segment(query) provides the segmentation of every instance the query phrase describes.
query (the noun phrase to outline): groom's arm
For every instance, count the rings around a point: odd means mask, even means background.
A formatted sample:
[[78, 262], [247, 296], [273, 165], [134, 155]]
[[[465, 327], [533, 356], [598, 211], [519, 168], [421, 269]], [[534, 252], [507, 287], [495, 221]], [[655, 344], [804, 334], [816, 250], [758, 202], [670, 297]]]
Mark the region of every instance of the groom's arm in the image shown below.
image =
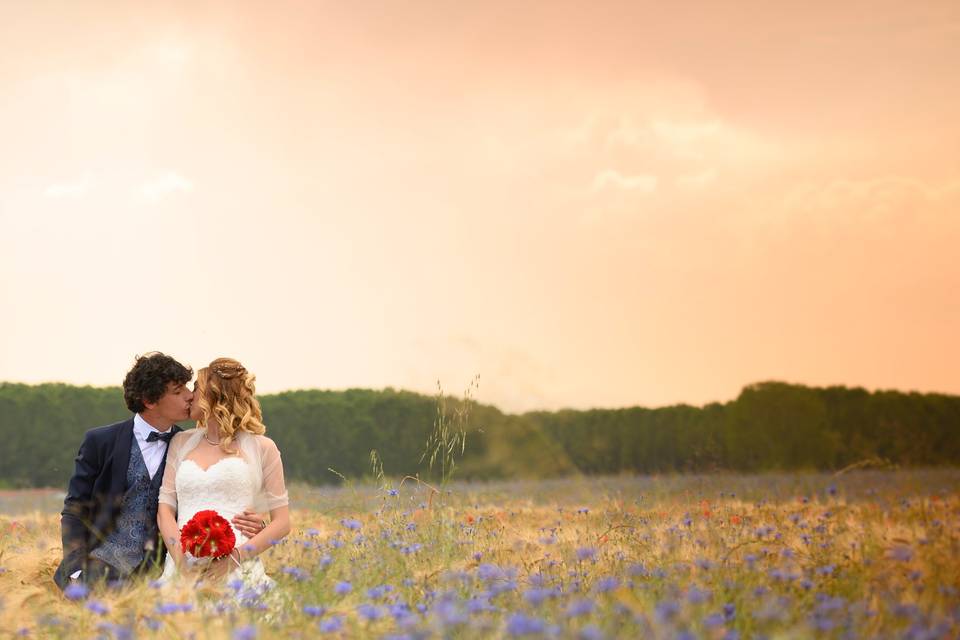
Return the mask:
[[92, 511], [92, 498], [94, 483], [101, 470], [99, 450], [89, 431], [85, 436], [75, 460], [75, 471], [69, 482], [61, 516], [61, 534], [64, 559], [80, 551], [86, 557], [88, 540], [88, 527], [91, 523]]

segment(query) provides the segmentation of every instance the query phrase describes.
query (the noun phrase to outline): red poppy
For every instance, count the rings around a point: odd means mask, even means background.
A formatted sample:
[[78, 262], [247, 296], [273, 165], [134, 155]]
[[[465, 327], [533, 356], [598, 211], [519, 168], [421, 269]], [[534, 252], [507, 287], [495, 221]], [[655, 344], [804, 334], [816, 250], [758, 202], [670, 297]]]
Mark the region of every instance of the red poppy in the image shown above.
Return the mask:
[[196, 513], [183, 527], [181, 531], [181, 548], [184, 553], [190, 553], [195, 557], [211, 557], [218, 558], [228, 555], [234, 548], [236, 539], [229, 522], [213, 510], [203, 510]]

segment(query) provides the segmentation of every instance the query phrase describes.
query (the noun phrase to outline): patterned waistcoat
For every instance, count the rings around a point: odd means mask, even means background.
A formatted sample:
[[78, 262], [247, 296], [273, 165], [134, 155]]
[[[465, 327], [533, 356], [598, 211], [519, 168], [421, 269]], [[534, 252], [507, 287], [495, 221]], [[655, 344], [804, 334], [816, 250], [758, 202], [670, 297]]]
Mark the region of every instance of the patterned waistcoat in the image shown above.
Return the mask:
[[90, 555], [114, 567], [122, 576], [129, 576], [145, 559], [145, 545], [147, 541], [148, 519], [155, 519], [159, 490], [162, 480], [159, 470], [151, 480], [136, 438], [133, 436], [127, 475], [127, 489], [113, 530], [106, 538], [103, 543], [92, 551]]

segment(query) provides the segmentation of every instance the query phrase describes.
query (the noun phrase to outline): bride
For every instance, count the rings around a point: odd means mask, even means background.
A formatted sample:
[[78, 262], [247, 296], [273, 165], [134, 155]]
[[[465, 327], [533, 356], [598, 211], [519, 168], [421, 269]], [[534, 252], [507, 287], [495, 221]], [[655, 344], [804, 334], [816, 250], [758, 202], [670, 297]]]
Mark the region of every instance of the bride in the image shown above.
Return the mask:
[[250, 539], [231, 524], [236, 541], [232, 554], [203, 565], [202, 576], [206, 580], [232, 583], [239, 578], [244, 588], [263, 590], [273, 585], [273, 580], [266, 575], [258, 555], [290, 532], [289, 508], [280, 453], [273, 441], [266, 436], [260, 406], [255, 396], [254, 377], [235, 359], [219, 358], [197, 372], [190, 418], [197, 421], [197, 428], [179, 433], [170, 442], [159, 500], [157, 523], [168, 552], [160, 582], [167, 583], [176, 576], [197, 572], [181, 549], [180, 530], [198, 511], [213, 510], [228, 521], [253, 505], [257, 512], [270, 511], [270, 523]]

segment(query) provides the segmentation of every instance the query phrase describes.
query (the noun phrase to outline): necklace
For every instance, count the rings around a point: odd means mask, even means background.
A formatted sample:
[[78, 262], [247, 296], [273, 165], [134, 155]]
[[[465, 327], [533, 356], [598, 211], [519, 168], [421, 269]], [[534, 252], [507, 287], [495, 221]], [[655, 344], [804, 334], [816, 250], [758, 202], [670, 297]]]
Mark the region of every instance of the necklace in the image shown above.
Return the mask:
[[215, 442], [210, 440], [207, 433], [205, 431], [204, 435], [204, 439], [210, 444], [216, 446], [220, 444], [219, 440]]

